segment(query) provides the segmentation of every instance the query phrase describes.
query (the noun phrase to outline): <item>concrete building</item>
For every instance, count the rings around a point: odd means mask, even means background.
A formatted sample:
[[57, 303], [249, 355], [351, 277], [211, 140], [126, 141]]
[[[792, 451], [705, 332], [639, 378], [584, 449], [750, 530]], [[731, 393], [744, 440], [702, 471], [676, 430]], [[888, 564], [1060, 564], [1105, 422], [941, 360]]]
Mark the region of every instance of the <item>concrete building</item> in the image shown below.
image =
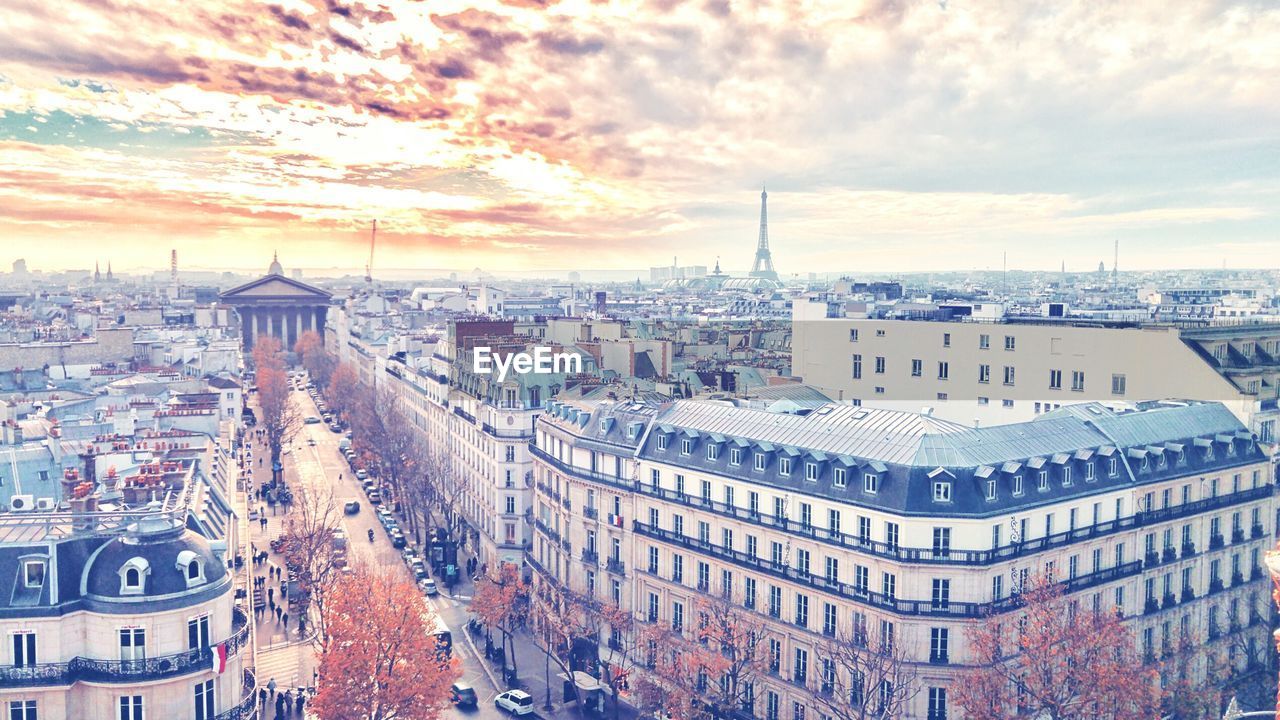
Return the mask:
[[250, 352], [257, 337], [267, 335], [279, 339], [286, 351], [291, 351], [300, 336], [306, 332], [316, 332], [323, 336], [326, 324], [326, 316], [332, 293], [283, 276], [282, 266], [274, 258], [266, 276], [223, 292], [219, 297], [222, 303], [234, 308], [240, 319], [242, 345], [246, 353]]
[[1179, 638], [1195, 642], [1240, 673], [1261, 669], [1269, 647], [1269, 583], [1259, 555], [1273, 543], [1277, 509], [1267, 457], [1238, 419], [1221, 404], [1148, 404], [1121, 414], [1096, 403], [1064, 407], [1027, 422], [976, 429], [917, 413], [828, 404], [801, 416], [701, 401], [682, 401], [652, 410], [620, 401], [596, 406], [553, 403], [537, 425], [534, 545], [529, 553], [540, 582], [561, 583], [635, 609], [646, 620], [678, 629], [692, 627], [695, 600], [702, 594], [727, 595], [768, 622], [772, 672], [755, 680], [754, 701], [744, 712], [769, 720], [818, 716], [812, 696], [824, 687], [821, 645], [832, 637], [877, 638], [907, 649], [921, 688], [904, 718], [939, 720], [960, 716], [946, 704], [958, 670], [972, 661], [965, 630], [976, 621], [1017, 609], [1016, 595], [1031, 574], [1052, 574], [1081, 609], [1120, 611], [1149, 661], [1172, 651]]
[[916, 410], [928, 405], [937, 416], [968, 424], [1004, 423], [1030, 418], [1064, 405], [1088, 401], [1131, 402], [1176, 397], [1222, 402], [1264, 443], [1276, 444], [1280, 422], [1280, 324], [1244, 324], [1190, 328], [1148, 324], [1015, 320], [992, 323], [832, 318], [798, 319], [792, 325], [793, 374], [840, 400], [864, 405]]

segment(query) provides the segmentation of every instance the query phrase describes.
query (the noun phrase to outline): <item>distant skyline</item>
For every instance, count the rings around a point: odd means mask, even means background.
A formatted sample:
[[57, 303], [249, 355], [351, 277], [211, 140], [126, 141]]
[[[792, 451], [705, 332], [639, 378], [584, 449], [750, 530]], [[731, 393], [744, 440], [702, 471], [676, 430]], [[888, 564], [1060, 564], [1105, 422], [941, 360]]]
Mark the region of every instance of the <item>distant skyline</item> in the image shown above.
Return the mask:
[[1256, 2], [1007, 3], [946, 2], [684, 2], [313, 0], [153, 3], [136, 0], [10, 0], [0, 18], [0, 271], [20, 256], [34, 269], [86, 268], [110, 258], [116, 271], [166, 267], [173, 247], [183, 268], [265, 268], [274, 249], [284, 265], [364, 269], [372, 218], [380, 220], [373, 275], [384, 269], [479, 267], [490, 272], [636, 272], [672, 261], [745, 272], [754, 254], [760, 185], [768, 184], [771, 250], [778, 273], [999, 270], [1005, 251], [1010, 269], [1086, 271], [1102, 259], [1110, 270], [1113, 241], [1121, 241], [1120, 270], [1280, 266], [1280, 30], [1280, 6]]

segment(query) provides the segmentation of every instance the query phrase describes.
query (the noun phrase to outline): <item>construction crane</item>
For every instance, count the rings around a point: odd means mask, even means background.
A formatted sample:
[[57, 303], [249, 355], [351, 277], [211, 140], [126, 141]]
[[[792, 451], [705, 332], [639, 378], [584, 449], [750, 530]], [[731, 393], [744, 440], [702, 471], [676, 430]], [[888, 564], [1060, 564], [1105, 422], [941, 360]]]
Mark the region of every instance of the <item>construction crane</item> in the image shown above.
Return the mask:
[[377, 226], [377, 221], [375, 218], [373, 221], [370, 244], [369, 257], [366, 267], [365, 281], [368, 285], [372, 283], [371, 271], [375, 247]]

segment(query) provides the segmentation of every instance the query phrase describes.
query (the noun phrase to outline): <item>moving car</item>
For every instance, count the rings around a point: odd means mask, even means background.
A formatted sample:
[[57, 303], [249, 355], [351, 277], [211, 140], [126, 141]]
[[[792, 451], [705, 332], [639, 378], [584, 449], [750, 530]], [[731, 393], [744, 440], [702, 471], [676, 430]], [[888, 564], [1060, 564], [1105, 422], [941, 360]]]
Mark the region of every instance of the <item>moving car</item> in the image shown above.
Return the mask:
[[344, 504], [344, 513], [350, 515], [358, 514], [360, 509], [360, 505], [358, 501], [350, 501]]
[[308, 438], [307, 443], [310, 446], [315, 446], [316, 442], [314, 438]]
[[515, 715], [523, 715], [532, 713], [534, 709], [532, 696], [522, 690], [510, 690], [498, 695], [495, 699], [495, 705], [498, 709], [507, 711]]
[[305, 424], [317, 424], [321, 423], [321, 418], [313, 416], [307, 416], [304, 421]]
[[454, 704], [460, 707], [475, 707], [477, 704], [477, 695], [475, 691], [469, 684], [462, 682], [455, 682], [451, 688], [451, 699]]

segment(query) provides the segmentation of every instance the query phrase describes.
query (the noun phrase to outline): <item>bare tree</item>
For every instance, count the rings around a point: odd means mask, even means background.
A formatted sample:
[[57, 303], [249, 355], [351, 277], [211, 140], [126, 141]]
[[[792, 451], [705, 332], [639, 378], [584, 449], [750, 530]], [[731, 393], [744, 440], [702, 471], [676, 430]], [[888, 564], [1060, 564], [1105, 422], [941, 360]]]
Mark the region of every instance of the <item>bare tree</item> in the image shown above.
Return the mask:
[[287, 518], [285, 524], [285, 558], [290, 567], [297, 568], [299, 579], [317, 610], [316, 641], [322, 646], [326, 639], [329, 622], [329, 598], [346, 562], [346, 553], [335, 547], [334, 533], [341, 527], [342, 517], [330, 489], [311, 491], [303, 484], [299, 489], [294, 511]]
[[903, 717], [919, 690], [916, 672], [901, 642], [896, 642], [889, 637], [870, 642], [864, 628], [854, 626], [846, 632], [819, 643], [814, 652], [817, 663], [817, 691], [814, 696], [826, 715], [837, 720], [880, 720]]
[[[359, 394], [354, 405], [353, 442], [367, 469], [371, 469], [382, 481], [391, 487], [399, 499], [407, 486], [406, 480], [421, 472], [424, 464], [424, 450], [401, 398], [388, 388], [382, 387], [375, 391], [370, 390]], [[417, 533], [416, 520], [410, 514], [410, 531]]]
[[[532, 627], [542, 641], [540, 648], [559, 673], [572, 678], [576, 659], [575, 651], [579, 642], [584, 640], [598, 642], [603, 619], [598, 603], [591, 599], [550, 583], [541, 583], [531, 597], [529, 608]], [[581, 711], [581, 699], [578, 694], [576, 683], [571, 683], [574, 700]]]
[[302, 426], [302, 414], [298, 404], [293, 401], [290, 385], [286, 371], [280, 342], [271, 336], [260, 336], [257, 340], [253, 352], [256, 371], [259, 403], [262, 413], [261, 425], [266, 435], [271, 451], [272, 466], [279, 461], [283, 446], [291, 441]]

